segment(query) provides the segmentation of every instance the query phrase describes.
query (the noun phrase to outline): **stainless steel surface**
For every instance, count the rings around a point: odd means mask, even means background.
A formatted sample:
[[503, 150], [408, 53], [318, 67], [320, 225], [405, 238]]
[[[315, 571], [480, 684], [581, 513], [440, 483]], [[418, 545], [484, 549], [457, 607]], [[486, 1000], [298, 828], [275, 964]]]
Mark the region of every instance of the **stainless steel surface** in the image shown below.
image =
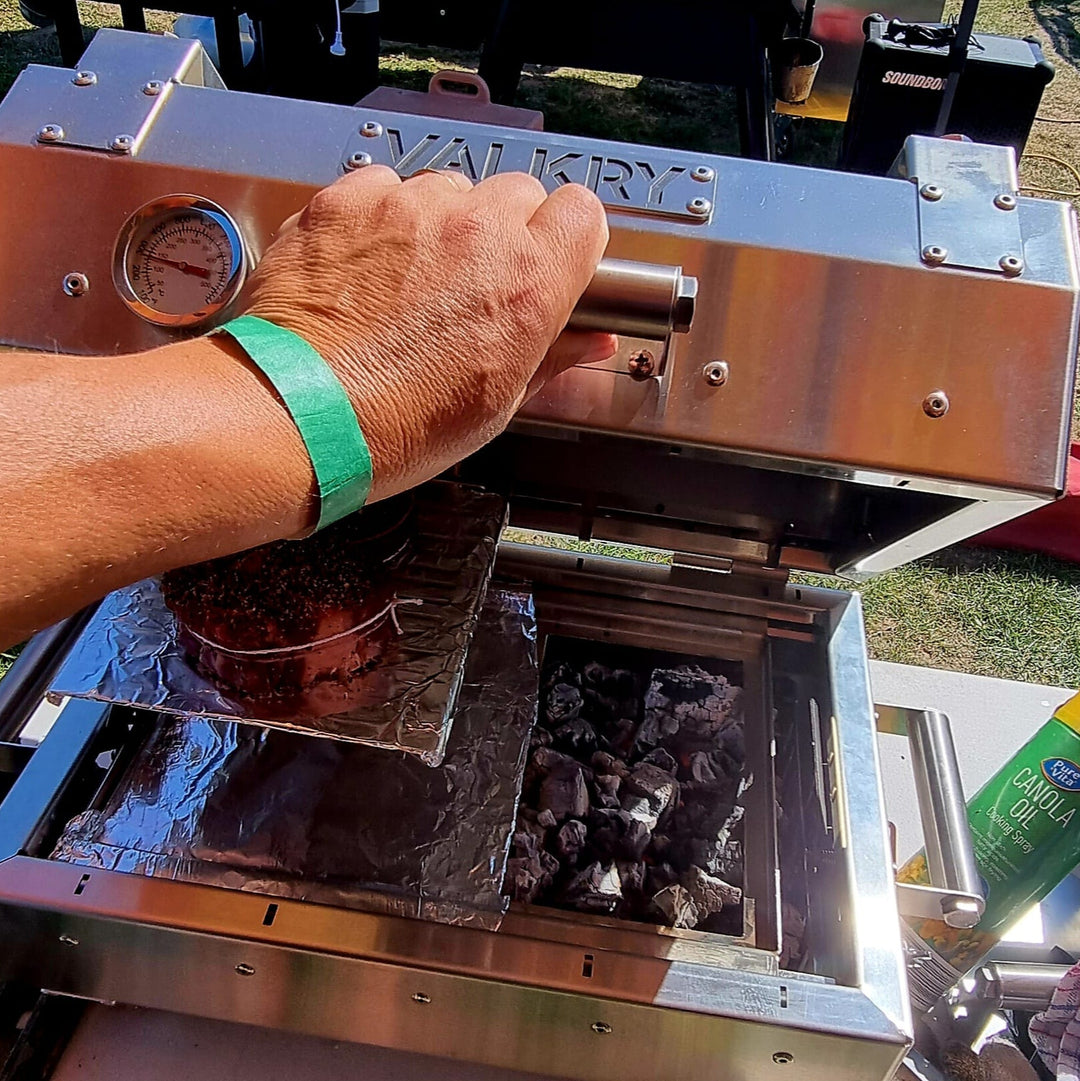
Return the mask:
[[37, 709], [55, 674], [95, 610], [95, 604], [39, 632], [31, 638], [0, 683], [0, 741], [14, 741], [30, 716]]
[[872, 13], [883, 10], [888, 17], [911, 22], [935, 22], [941, 20], [944, 0], [893, 0], [884, 8], [870, 0], [816, 0], [811, 37], [823, 46], [824, 56], [809, 99], [805, 105], [795, 106], [777, 102], [777, 111], [790, 115], [805, 116], [842, 122], [846, 119], [865, 36], [862, 29], [865, 18]]
[[1015, 155], [1011, 148], [913, 135], [906, 141], [898, 172], [919, 186], [918, 217], [925, 261], [939, 265], [995, 271], [1016, 275], [1022, 271], [1023, 242], [1020, 224], [1015, 213], [1018, 182]]
[[697, 280], [683, 276], [682, 268], [605, 258], [572, 313], [569, 324], [573, 329], [603, 331], [637, 338], [665, 340], [673, 333], [686, 334], [691, 328], [698, 288]]
[[906, 915], [942, 920], [952, 927], [973, 927], [982, 916], [985, 904], [968, 826], [965, 798], [948, 717], [939, 711], [929, 709], [919, 710], [887, 705], [875, 705], [878, 731], [908, 736], [917, 799], [921, 818], [930, 882], [929, 886], [897, 883], [900, 911]]
[[[765, 872], [754, 887], [763, 913], [771, 890], [808, 899], [805, 961], [801, 972], [777, 969], [775, 954], [696, 933], [602, 927], [511, 911], [496, 933], [281, 900], [269, 926], [265, 896], [59, 864], [41, 857], [57, 778], [73, 778], [101, 753], [105, 718], [89, 702], [69, 705], [19, 778], [15, 802], [0, 805], [0, 879], [0, 928], [10, 949], [0, 968], [59, 992], [188, 1012], [524, 1069], [538, 1068], [584, 1081], [758, 1077], [789, 1066], [772, 1058], [792, 1054], [795, 1066], [854, 1081], [889, 1077], [909, 1038], [910, 1028], [881, 800], [858, 598], [801, 587], [762, 591], [712, 569], [656, 565], [514, 548], [504, 570], [537, 581], [540, 625], [605, 640], [745, 658], [765, 657], [762, 691], [779, 688], [776, 752], [762, 723], [763, 752], [776, 754], [777, 769], [802, 787], [779, 795], [788, 809], [783, 829], [798, 857], [777, 880]], [[805, 804], [816, 834], [795, 834]], [[763, 698], [762, 722], [774, 714]], [[37, 792], [39, 813], [28, 816]], [[770, 844], [767, 830], [753, 843]]]
[[1036, 1012], [1049, 1006], [1052, 997], [1062, 979], [1070, 969], [1066, 965], [1040, 964], [995, 961], [980, 966], [974, 974], [975, 986], [973, 990], [975, 997], [989, 1001], [994, 1009], [1017, 1010]]
[[[713, 461], [710, 487], [727, 491], [738, 471], [753, 471], [760, 492], [787, 471], [791, 499], [758, 519], [750, 536], [791, 565], [862, 575], [895, 565], [1022, 512], [1060, 492], [1064, 476], [1076, 341], [1078, 275], [1073, 213], [1068, 205], [1022, 198], [1014, 211], [986, 210], [1020, 229], [1025, 266], [1020, 277], [923, 265], [918, 217], [929, 204], [910, 183], [565, 137], [207, 89], [207, 65], [183, 43], [108, 31], [96, 37], [84, 62], [100, 77], [94, 88], [74, 87], [70, 72], [31, 67], [0, 106], [0, 153], [4, 160], [0, 230], [8, 240], [0, 264], [0, 330], [8, 344], [85, 353], [136, 350], [171, 340], [171, 331], [146, 325], [103, 287], [61, 310], [57, 283], [75, 261], [93, 282], [108, 281], [111, 246], [126, 217], [148, 201], [182, 190], [213, 200], [232, 214], [256, 260], [285, 218], [300, 209], [316, 187], [335, 178], [355, 150], [409, 174], [419, 167], [455, 167], [477, 177], [499, 170], [529, 168], [550, 188], [573, 178], [592, 183], [610, 211], [612, 258], [677, 267], [700, 283], [695, 326], [658, 357], [659, 379], [627, 379], [628, 359], [650, 343], [626, 335], [611, 362], [565, 373], [526, 405], [515, 424], [542, 460], [559, 439], [589, 440], [603, 434], [625, 439], [624, 460], [639, 460], [643, 441]], [[50, 121], [68, 128], [71, 142], [103, 148], [118, 130], [137, 135], [132, 156], [35, 144], [31, 134]], [[77, 174], [80, 190], [100, 197], [96, 214], [86, 215], [60, 194]], [[946, 418], [927, 418], [921, 403], [934, 388], [946, 388], [952, 405]], [[834, 508], [835, 517], [809, 536], [798, 527], [807, 507]], [[731, 366], [723, 394], [701, 376], [714, 360]], [[997, 391], [1022, 355], [1026, 378], [1007, 396]], [[666, 504], [664, 486], [649, 491], [639, 484], [636, 497], [652, 508]], [[714, 203], [709, 220], [693, 218], [684, 208], [692, 197]], [[149, 77], [165, 82], [164, 92], [150, 99], [140, 89]], [[861, 520], [875, 523], [860, 535], [835, 539]], [[138, 130], [119, 119], [138, 102]], [[692, 179], [703, 164], [715, 173], [711, 182]], [[366, 123], [380, 126], [378, 136], [359, 135]], [[17, 261], [15, 252], [31, 250], [40, 258]], [[822, 387], [844, 387], [844, 394], [822, 396]], [[78, 134], [101, 130], [101, 142]]]

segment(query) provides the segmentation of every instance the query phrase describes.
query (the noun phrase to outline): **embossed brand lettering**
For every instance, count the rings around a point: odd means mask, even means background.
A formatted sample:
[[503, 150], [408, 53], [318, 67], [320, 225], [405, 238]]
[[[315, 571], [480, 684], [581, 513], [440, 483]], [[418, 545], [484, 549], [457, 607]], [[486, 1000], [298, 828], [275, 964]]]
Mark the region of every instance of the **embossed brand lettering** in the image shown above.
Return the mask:
[[[679, 165], [657, 167], [648, 161], [627, 159], [518, 143], [470, 141], [463, 137], [429, 133], [410, 143], [400, 129], [388, 128], [386, 134], [390, 162], [400, 175], [408, 176], [422, 169], [457, 169], [476, 182], [502, 170], [522, 169], [539, 179], [550, 189], [564, 184], [580, 183], [595, 191], [606, 204], [669, 211], [665, 198], [666, 189], [687, 170]], [[506, 153], [508, 146], [515, 152]]]

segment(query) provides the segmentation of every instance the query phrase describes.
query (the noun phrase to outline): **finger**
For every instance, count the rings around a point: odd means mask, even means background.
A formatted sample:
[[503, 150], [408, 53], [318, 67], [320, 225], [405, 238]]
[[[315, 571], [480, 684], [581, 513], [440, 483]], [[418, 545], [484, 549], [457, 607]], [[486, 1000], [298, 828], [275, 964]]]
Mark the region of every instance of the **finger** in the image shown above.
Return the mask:
[[527, 387], [523, 401], [537, 392], [548, 381], [573, 366], [597, 364], [609, 359], [619, 350], [619, 340], [616, 335], [606, 333], [568, 330], [563, 332], [552, 345]]
[[494, 217], [511, 217], [528, 222], [547, 197], [547, 193], [540, 181], [527, 174], [518, 172], [493, 175], [483, 180], [474, 190], [473, 198], [483, 203]]
[[283, 235], [296, 229], [301, 217], [302, 211], [297, 211], [284, 220], [279, 227], [275, 235], [275, 239]]
[[458, 170], [440, 170], [422, 169], [410, 176], [404, 183], [411, 188], [423, 185], [431, 190], [437, 190], [441, 185], [445, 191], [451, 188], [459, 192], [465, 192], [473, 189], [473, 182]]
[[355, 190], [390, 188], [399, 186], [402, 182], [401, 177], [389, 166], [373, 164], [347, 172], [335, 181], [332, 187]]
[[582, 185], [571, 184], [558, 187], [534, 212], [528, 224], [529, 230], [552, 262], [552, 287], [560, 291], [562, 324], [568, 319], [573, 308], [594, 275], [608, 242], [608, 226], [604, 208], [597, 196]]

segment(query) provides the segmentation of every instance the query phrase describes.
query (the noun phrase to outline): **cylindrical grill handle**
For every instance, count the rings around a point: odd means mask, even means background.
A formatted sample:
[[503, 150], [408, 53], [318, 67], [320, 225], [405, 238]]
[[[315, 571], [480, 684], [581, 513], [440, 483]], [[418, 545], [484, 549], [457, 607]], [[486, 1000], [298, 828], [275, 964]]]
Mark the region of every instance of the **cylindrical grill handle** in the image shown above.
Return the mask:
[[673, 333], [683, 334], [689, 331], [693, 318], [697, 292], [697, 279], [682, 274], [682, 268], [614, 259], [604, 259], [572, 314], [568, 326], [573, 329], [599, 331], [655, 340], [663, 340]]
[[1008, 962], [992, 962], [982, 966], [976, 973], [976, 992], [978, 997], [991, 1001], [996, 1009], [1017, 1010], [1036, 1012], [1048, 1007], [1052, 997], [1062, 979], [1068, 971], [1068, 966], [1061, 965]]
[[936, 710], [921, 710], [909, 716], [909, 733], [913, 770], [921, 816], [930, 881], [942, 889], [981, 896], [982, 890], [972, 848], [966, 806], [952, 734], [946, 715]]

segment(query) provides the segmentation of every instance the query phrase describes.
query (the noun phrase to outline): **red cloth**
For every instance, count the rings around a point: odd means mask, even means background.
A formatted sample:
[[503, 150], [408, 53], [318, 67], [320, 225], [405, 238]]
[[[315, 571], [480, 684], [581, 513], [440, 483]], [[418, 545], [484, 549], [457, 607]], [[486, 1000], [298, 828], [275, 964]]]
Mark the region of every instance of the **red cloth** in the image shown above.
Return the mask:
[[1072, 443], [1070, 449], [1067, 476], [1066, 493], [1062, 499], [994, 528], [972, 539], [969, 543], [982, 546], [1040, 552], [1063, 560], [1080, 563], [1080, 443]]

